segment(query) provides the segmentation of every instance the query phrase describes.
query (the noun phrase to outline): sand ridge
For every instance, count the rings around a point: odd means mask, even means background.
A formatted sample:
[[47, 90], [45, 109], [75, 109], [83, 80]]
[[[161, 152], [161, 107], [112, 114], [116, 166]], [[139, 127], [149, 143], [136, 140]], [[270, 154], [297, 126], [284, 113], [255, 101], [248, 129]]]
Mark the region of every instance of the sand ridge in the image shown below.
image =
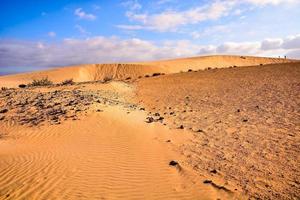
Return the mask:
[[156, 73], [162, 73], [166, 74], [171, 73], [176, 73], [191, 70], [202, 70], [206, 68], [218, 68], [238, 66], [250, 66], [264, 64], [277, 63], [294, 62], [295, 60], [276, 58], [253, 57], [249, 56], [203, 56], [199, 57], [187, 58], [180, 59], [156, 61], [152, 62], [128, 63], [98, 64], [89, 64], [76, 66], [56, 68], [48, 70], [14, 75], [0, 76], [0, 87], [16, 87], [20, 84], [27, 84], [36, 79], [48, 78], [56, 84], [68, 79], [72, 79], [76, 82], [84, 82], [108, 79], [119, 80], [135, 80], [147, 76], [151, 76]]

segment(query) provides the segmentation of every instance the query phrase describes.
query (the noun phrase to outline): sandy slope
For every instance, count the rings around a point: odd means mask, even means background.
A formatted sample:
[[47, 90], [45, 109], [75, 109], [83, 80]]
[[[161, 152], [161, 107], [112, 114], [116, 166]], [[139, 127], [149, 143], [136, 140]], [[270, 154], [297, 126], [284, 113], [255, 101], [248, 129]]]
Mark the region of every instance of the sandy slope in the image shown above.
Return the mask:
[[47, 125], [34, 128], [29, 128], [16, 126], [2, 125], [0, 129], [9, 135], [0, 141], [0, 199], [214, 199], [221, 197], [231, 198], [232, 195], [201, 183], [203, 178], [184, 166], [176, 167], [169, 166], [170, 160], [181, 158], [165, 144], [170, 135], [179, 133], [157, 124], [148, 125], [144, 122], [145, 114], [135, 111], [128, 114], [123, 108], [99, 105], [94, 109], [101, 108], [104, 112], [90, 114], [77, 122], [68, 121], [56, 126]]
[[0, 86], [12, 87], [16, 87], [20, 84], [26, 84], [30, 82], [34, 79], [39, 79], [47, 77], [54, 82], [57, 83], [61, 82], [67, 79], [74, 79], [74, 81], [79, 82], [102, 80], [105, 78], [111, 78], [116, 80], [135, 79], [156, 73], [174, 73], [191, 69], [195, 70], [198, 69], [221, 67], [238, 66], [246, 66], [273, 63], [291, 62], [293, 60], [274, 58], [253, 57], [235, 56], [202, 56], [204, 57], [199, 57], [150, 62], [129, 64], [131, 63], [123, 64], [96, 64], [84, 65], [69, 67], [65, 67], [42, 71], [23, 74], [4, 76], [0, 77]]
[[[300, 62], [291, 64], [276, 64], [254, 67], [221, 69], [174, 74], [144, 79], [137, 82], [137, 96], [138, 102], [146, 106], [147, 110], [153, 113], [159, 113], [169, 127], [190, 130], [195, 132], [193, 141], [182, 146], [179, 151], [187, 157], [186, 162], [201, 173], [211, 174], [212, 179], [218, 177], [230, 182], [241, 190], [257, 198], [264, 199], [299, 199], [300, 189], [299, 181], [300, 173], [300, 123]], [[210, 173], [215, 169], [217, 173]]]

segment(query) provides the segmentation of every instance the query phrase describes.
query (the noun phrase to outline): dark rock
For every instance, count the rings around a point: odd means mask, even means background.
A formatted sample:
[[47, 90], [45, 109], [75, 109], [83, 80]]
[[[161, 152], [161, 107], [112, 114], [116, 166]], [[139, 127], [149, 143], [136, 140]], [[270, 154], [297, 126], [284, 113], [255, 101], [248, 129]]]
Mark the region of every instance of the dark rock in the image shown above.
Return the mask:
[[237, 112], [240, 112], [240, 109], [237, 109]]
[[24, 84], [21, 84], [17, 87], [22, 88], [26, 88], [28, 86]]
[[5, 109], [0, 109], [0, 113], [4, 113], [8, 112], [8, 109], [4, 108]]
[[243, 122], [248, 122], [248, 119], [243, 119]]
[[176, 128], [180, 129], [184, 129], [184, 126], [182, 125], [180, 125]]
[[4, 120], [5, 118], [5, 116], [0, 116], [0, 121]]
[[147, 117], [146, 119], [146, 123], [150, 123], [154, 122], [154, 118], [152, 117]]
[[204, 180], [203, 182], [204, 184], [208, 184], [212, 183], [212, 180]]
[[214, 169], [210, 171], [211, 173], [216, 174], [218, 172], [216, 171], [218, 170]]
[[172, 166], [177, 166], [178, 164], [178, 162], [173, 160], [169, 162], [169, 165]]

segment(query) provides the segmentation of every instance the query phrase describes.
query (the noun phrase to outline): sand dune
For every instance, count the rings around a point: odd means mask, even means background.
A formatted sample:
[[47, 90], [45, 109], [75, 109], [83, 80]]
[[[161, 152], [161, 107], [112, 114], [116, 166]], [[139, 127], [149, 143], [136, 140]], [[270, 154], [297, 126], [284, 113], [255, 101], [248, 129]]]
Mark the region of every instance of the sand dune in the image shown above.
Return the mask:
[[275, 63], [292, 62], [293, 60], [286, 59], [258, 57], [238, 56], [205, 56], [201, 57], [185, 58], [183, 59], [167, 60], [152, 62], [137, 63], [129, 64], [131, 63], [117, 64], [95, 64], [65, 67], [42, 71], [15, 75], [0, 76], [0, 86], [11, 87], [16, 87], [20, 84], [26, 84], [30, 82], [34, 79], [39, 79], [47, 77], [53, 82], [58, 83], [68, 79], [72, 79], [76, 82], [81, 82], [101, 80], [107, 78], [116, 80], [135, 79], [156, 73], [177, 73], [181, 71], [186, 71], [190, 69], [195, 70], [204, 69], [209, 67], [214, 68], [219, 68], [233, 66], [247, 66], [264, 64]]
[[[281, 59], [232, 56], [213, 56], [133, 64], [100, 64], [69, 67], [37, 72], [0, 77], [0, 86], [14, 86], [47, 76], [56, 83], [71, 78], [79, 82], [71, 85], [52, 85], [48, 87], [4, 88], [0, 90], [0, 199], [215, 199], [299, 199], [300, 154], [299, 119], [300, 63], [295, 61]], [[113, 80], [104, 84], [98, 81], [107, 76]], [[165, 73], [165, 75], [143, 77], [153, 73]], [[208, 67], [214, 69], [201, 70]]]

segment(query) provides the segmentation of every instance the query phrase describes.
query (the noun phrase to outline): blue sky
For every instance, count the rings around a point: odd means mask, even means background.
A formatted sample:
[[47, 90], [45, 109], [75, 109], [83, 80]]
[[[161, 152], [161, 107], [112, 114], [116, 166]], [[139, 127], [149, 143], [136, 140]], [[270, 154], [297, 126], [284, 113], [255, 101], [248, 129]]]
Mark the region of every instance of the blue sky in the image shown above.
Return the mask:
[[150, 1], [142, 0], [63, 0], [55, 1], [45, 0], [41, 1], [1, 0], [0, 23], [0, 74], [28, 71], [50, 67], [88, 63], [129, 62], [202, 55], [221, 54], [239, 54], [265, 56], [284, 56], [300, 58], [300, 25], [299, 21], [300, 15], [300, 0], [163, 0]]

